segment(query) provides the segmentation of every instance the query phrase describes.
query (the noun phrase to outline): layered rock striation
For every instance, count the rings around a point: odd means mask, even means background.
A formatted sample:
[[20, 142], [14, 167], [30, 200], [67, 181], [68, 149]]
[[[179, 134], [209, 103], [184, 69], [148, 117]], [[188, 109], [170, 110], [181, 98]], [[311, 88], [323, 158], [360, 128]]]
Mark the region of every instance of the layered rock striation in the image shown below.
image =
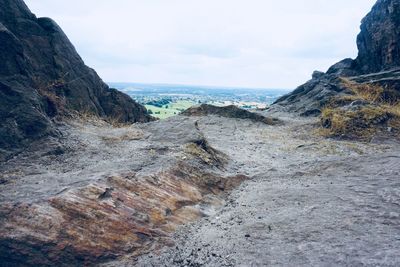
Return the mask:
[[141, 254], [173, 244], [172, 235], [179, 226], [213, 214], [223, 204], [227, 193], [249, 178], [232, 169], [234, 165], [229, 157], [211, 146], [198, 125], [199, 118], [179, 116], [161, 122], [132, 125], [128, 127], [114, 127], [103, 123], [74, 121], [74, 128], [69, 124], [60, 127], [64, 134], [63, 147], [70, 148], [62, 152], [58, 143], [34, 148], [30, 147], [5, 163], [0, 163], [0, 266], [90, 266], [127, 256], [134, 258]]

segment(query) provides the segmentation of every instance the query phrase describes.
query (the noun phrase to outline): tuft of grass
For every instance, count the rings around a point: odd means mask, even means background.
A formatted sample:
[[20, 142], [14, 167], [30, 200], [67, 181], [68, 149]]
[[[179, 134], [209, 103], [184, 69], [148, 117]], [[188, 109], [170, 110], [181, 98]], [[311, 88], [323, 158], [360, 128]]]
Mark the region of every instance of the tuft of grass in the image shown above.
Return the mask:
[[322, 111], [321, 118], [321, 122], [324, 129], [322, 132], [326, 136], [343, 137], [361, 139], [369, 139], [380, 130], [389, 127], [388, 124], [398, 121], [400, 122], [400, 116], [397, 116], [386, 109], [382, 107], [369, 105], [358, 109], [352, 110], [348, 110], [340, 108], [326, 108]]
[[42, 96], [45, 101], [45, 110], [47, 114], [51, 117], [55, 117], [57, 115], [66, 113], [66, 101], [62, 94], [59, 94], [59, 89], [63, 87], [66, 82], [61, 78], [48, 83], [45, 82], [36, 77], [33, 80], [35, 88], [37, 89], [38, 94]]
[[104, 136], [101, 137], [103, 141], [104, 141], [108, 144], [114, 144], [119, 142], [128, 141], [139, 140], [143, 139], [144, 135], [142, 132], [136, 131], [129, 131], [120, 135], [116, 135]]
[[400, 117], [400, 102], [394, 105], [387, 105], [386, 108], [393, 114]]
[[[340, 137], [366, 140], [370, 139], [378, 133], [388, 132], [400, 137], [400, 96], [396, 91], [376, 84], [359, 84], [342, 78], [343, 84], [352, 94], [333, 99], [322, 111], [321, 116], [321, 127], [320, 134], [331, 137]], [[355, 101], [361, 101], [361, 105], [350, 106]]]
[[371, 103], [378, 104], [382, 104], [395, 105], [399, 103], [400, 97], [400, 93], [394, 89], [377, 84], [371, 83], [357, 83], [345, 78], [341, 78], [342, 85], [349, 89], [353, 95], [347, 96], [348, 99], [361, 100], [367, 101]]
[[185, 146], [185, 152], [200, 159], [205, 163], [208, 165], [217, 166], [215, 167], [222, 168], [227, 163], [226, 160], [226, 155], [210, 146], [206, 140], [202, 138], [193, 142], [189, 143]]

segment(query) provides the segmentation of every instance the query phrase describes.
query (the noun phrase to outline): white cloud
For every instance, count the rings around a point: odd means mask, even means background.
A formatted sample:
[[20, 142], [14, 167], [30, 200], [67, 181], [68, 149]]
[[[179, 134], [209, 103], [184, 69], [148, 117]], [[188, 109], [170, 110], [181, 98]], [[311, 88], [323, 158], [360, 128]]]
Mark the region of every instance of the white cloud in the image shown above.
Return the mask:
[[105, 81], [119, 81], [197, 84], [254, 87], [293, 88], [307, 80], [314, 69], [325, 70], [335, 62], [347, 57], [355, 57], [357, 52], [355, 42], [361, 19], [371, 8], [375, 0], [288, 0], [284, 1], [268, 0], [120, 0], [113, 1], [102, 0], [25, 0], [31, 10], [39, 16], [48, 16], [56, 20], [68, 35], [87, 64], [96, 69]]

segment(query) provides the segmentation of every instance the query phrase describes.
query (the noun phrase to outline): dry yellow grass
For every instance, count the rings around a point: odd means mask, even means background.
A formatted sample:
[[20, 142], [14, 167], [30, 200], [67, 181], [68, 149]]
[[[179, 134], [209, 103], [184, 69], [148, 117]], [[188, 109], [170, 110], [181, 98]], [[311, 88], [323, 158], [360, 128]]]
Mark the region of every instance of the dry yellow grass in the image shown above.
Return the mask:
[[101, 137], [103, 141], [104, 141], [108, 144], [113, 144], [119, 142], [126, 141], [130, 141], [143, 139], [144, 135], [144, 133], [140, 131], [137, 131], [132, 130], [128, 131], [119, 135], [112, 136], [112, 135], [107, 136], [103, 136]]
[[200, 159], [205, 163], [209, 165], [214, 165], [218, 167], [224, 167], [222, 166], [226, 164], [226, 155], [210, 146], [209, 146], [208, 142], [204, 139], [200, 139], [195, 142], [187, 144], [185, 148], [185, 152]]
[[87, 111], [71, 111], [67, 114], [70, 119], [79, 121], [83, 123], [88, 123], [99, 126], [111, 126], [115, 128], [129, 128], [132, 124], [133, 123], [126, 122], [122, 122], [117, 118], [107, 117], [103, 118], [91, 111], [85, 110]]
[[352, 92], [352, 95], [346, 97], [349, 99], [360, 100], [364, 100], [373, 103], [378, 104], [382, 104], [395, 105], [399, 103], [400, 97], [400, 93], [393, 89], [388, 87], [384, 87], [381, 85], [370, 83], [357, 83], [345, 78], [341, 78], [342, 84]]
[[386, 108], [393, 114], [400, 117], [400, 102], [395, 105], [387, 105]]
[[379, 106], [366, 106], [356, 110], [346, 110], [339, 108], [325, 108], [322, 113], [321, 118], [322, 125], [325, 129], [325, 135], [357, 138], [368, 138], [375, 134], [380, 127], [378, 126], [385, 126], [389, 122], [400, 118], [400, 117], [396, 117], [385, 109]]
[[[362, 139], [369, 139], [378, 132], [386, 131], [399, 135], [400, 129], [400, 99], [396, 91], [374, 84], [359, 84], [342, 78], [343, 85], [347, 87], [353, 94], [333, 99], [329, 105], [323, 109], [321, 116], [321, 123], [323, 128], [319, 133], [325, 136], [332, 136]], [[352, 108], [342, 108], [344, 106], [358, 100], [363, 101], [364, 105]]]
[[63, 86], [64, 82], [62, 79], [56, 80], [48, 84], [42, 81], [38, 78], [34, 78], [34, 84], [37, 90], [37, 91], [46, 101], [47, 106], [46, 111], [50, 116], [55, 116], [59, 114], [60, 113], [65, 113], [66, 108], [65, 110], [66, 103], [65, 99], [61, 96], [57, 94], [57, 90], [62, 86]]
[[356, 83], [344, 78], [342, 78], [342, 84], [347, 88], [351, 90], [354, 95], [352, 96], [356, 99], [360, 99], [368, 101], [373, 103], [380, 102], [383, 100], [383, 94], [384, 90], [383, 87], [377, 85], [371, 84], [360, 84]]

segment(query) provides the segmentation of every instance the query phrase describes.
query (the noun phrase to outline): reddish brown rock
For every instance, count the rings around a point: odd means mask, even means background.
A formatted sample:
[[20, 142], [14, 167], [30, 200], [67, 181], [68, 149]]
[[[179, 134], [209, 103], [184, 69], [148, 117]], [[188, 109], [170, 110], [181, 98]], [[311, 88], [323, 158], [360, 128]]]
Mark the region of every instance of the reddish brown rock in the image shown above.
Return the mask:
[[181, 224], [193, 221], [205, 215], [198, 204], [213, 206], [221, 205], [221, 194], [232, 189], [247, 178], [241, 175], [233, 177], [221, 177], [185, 163], [181, 163], [173, 169], [146, 177], [136, 177], [135, 173], [129, 173], [108, 177], [105, 182], [94, 183], [84, 187], [71, 190], [33, 204], [1, 204], [0, 209], [0, 266], [55, 266], [88, 265], [112, 259], [125, 255], [140, 255], [155, 247], [159, 247], [171, 244], [170, 235]]

